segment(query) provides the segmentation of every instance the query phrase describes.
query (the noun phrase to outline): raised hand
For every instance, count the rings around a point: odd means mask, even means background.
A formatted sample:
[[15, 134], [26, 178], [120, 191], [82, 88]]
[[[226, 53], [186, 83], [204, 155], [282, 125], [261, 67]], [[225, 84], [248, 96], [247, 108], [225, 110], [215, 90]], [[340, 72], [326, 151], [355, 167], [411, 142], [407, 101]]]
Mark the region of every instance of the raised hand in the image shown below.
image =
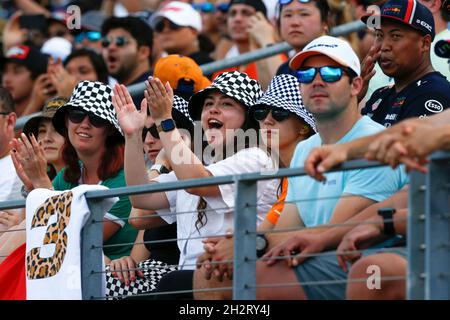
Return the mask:
[[144, 92], [144, 95], [147, 101], [150, 110], [150, 114], [157, 124], [161, 121], [165, 119], [171, 118], [173, 101], [173, 91], [168, 82], [164, 85], [162, 83], [158, 78], [149, 77], [147, 81], [145, 81], [146, 89]]
[[20, 139], [13, 139], [11, 143], [12, 151], [11, 153], [14, 165], [18, 174], [28, 191], [30, 191], [35, 188], [47, 188], [51, 187], [51, 182], [47, 174], [47, 162], [42, 148], [33, 135], [28, 139], [24, 133], [22, 133]]
[[145, 121], [147, 117], [147, 104], [142, 102], [141, 106], [141, 110], [137, 110], [129, 93], [126, 87], [123, 85], [116, 84], [113, 89], [114, 94], [112, 100], [118, 119], [119, 124], [123, 131], [126, 137], [128, 136], [132, 136], [136, 134], [140, 135], [145, 124]]
[[363, 81], [363, 85], [358, 95], [358, 102], [362, 100], [365, 96], [368, 90], [370, 80], [374, 76], [376, 72], [375, 68], [375, 64], [381, 55], [381, 48], [379, 43], [375, 42], [370, 49], [366, 56], [362, 62], [361, 67], [361, 76]]

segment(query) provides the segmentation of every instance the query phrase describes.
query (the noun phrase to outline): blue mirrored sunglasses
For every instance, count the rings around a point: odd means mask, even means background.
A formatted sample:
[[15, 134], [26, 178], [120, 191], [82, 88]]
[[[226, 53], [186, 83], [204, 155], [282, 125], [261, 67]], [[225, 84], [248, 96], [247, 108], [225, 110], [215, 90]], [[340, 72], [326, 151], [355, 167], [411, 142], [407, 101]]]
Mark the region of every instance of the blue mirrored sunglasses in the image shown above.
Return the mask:
[[345, 70], [340, 67], [326, 66], [321, 67], [308, 67], [302, 68], [297, 71], [297, 77], [300, 83], [311, 83], [314, 79], [317, 73], [319, 73], [323, 81], [328, 82], [335, 82], [340, 80]]
[[[293, 1], [295, 0], [280, 0], [278, 1], [280, 5], [286, 5], [292, 2]], [[303, 3], [308, 3], [314, 0], [297, 0], [298, 2]]]
[[74, 38], [75, 42], [77, 43], [81, 43], [85, 38], [92, 42], [96, 42], [100, 40], [102, 37], [101, 38], [101, 33], [96, 31], [88, 31], [86, 32], [81, 32], [75, 35]]

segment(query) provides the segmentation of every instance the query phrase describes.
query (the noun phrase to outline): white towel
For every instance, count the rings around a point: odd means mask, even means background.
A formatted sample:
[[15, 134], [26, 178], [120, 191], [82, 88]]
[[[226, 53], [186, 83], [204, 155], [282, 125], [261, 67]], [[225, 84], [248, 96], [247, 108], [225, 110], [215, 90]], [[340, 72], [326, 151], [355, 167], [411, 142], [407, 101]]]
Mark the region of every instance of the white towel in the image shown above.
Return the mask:
[[[81, 282], [81, 231], [89, 216], [90, 212], [84, 195], [87, 191], [104, 190], [109, 188], [99, 185], [80, 185], [71, 190], [61, 191], [55, 191], [47, 189], [35, 189], [28, 196], [26, 202], [26, 257], [25, 261], [26, 269], [27, 300], [44, 299], [61, 299], [65, 300], [82, 299]], [[105, 213], [117, 202], [118, 197], [105, 199], [99, 203]]]

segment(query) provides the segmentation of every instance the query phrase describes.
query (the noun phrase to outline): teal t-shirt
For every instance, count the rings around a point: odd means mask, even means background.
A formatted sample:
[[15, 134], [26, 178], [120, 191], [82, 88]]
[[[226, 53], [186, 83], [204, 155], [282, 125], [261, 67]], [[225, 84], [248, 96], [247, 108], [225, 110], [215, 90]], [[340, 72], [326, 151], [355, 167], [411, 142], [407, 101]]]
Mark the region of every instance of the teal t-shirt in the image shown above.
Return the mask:
[[[116, 259], [130, 254], [132, 247], [137, 235], [137, 230], [128, 224], [128, 219], [131, 209], [131, 204], [129, 198], [123, 195], [119, 200], [105, 215], [105, 219], [122, 219], [113, 222], [120, 224], [121, 228], [103, 244], [105, 245], [127, 243], [131, 243], [131, 245], [110, 247], [104, 248], [104, 254], [111, 259]], [[111, 189], [126, 186], [124, 171], [122, 168], [116, 175], [101, 182], [100, 184]], [[55, 190], [66, 190], [71, 189], [79, 185], [78, 183], [71, 183], [66, 181], [63, 177], [65, 169], [62, 169], [54, 179], [53, 182], [53, 186]]]
[[[376, 168], [355, 170], [327, 173], [323, 176], [327, 177], [325, 183], [319, 182], [308, 176], [304, 176], [292, 177], [288, 179], [288, 192], [286, 197], [286, 201], [296, 203], [300, 216], [306, 227], [311, 227], [319, 225], [327, 224], [331, 218], [335, 207], [340, 197], [344, 194], [348, 194], [360, 196], [371, 199], [377, 202], [383, 201], [402, 188], [408, 181], [404, 168], [400, 167], [394, 171], [389, 167]], [[365, 115], [355, 123], [355, 124], [348, 133], [336, 143], [342, 143], [357, 139], [358, 138], [376, 133], [384, 129], [383, 126], [375, 122]], [[319, 134], [318, 133], [306, 140], [300, 142], [297, 146], [291, 161], [291, 167], [303, 167], [305, 159], [313, 148], [321, 146], [322, 142]]]

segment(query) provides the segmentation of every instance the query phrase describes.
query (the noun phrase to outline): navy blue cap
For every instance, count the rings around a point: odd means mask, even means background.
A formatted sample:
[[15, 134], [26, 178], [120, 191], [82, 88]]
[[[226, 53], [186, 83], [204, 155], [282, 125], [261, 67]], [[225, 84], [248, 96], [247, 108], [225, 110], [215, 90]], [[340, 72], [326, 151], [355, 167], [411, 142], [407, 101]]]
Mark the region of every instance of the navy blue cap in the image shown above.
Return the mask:
[[[380, 16], [384, 19], [389, 19], [401, 22], [425, 34], [430, 34], [433, 40], [435, 36], [435, 28], [433, 15], [429, 9], [416, 0], [389, 0], [381, 8]], [[366, 24], [368, 18], [374, 14], [362, 16], [361, 20]]]

